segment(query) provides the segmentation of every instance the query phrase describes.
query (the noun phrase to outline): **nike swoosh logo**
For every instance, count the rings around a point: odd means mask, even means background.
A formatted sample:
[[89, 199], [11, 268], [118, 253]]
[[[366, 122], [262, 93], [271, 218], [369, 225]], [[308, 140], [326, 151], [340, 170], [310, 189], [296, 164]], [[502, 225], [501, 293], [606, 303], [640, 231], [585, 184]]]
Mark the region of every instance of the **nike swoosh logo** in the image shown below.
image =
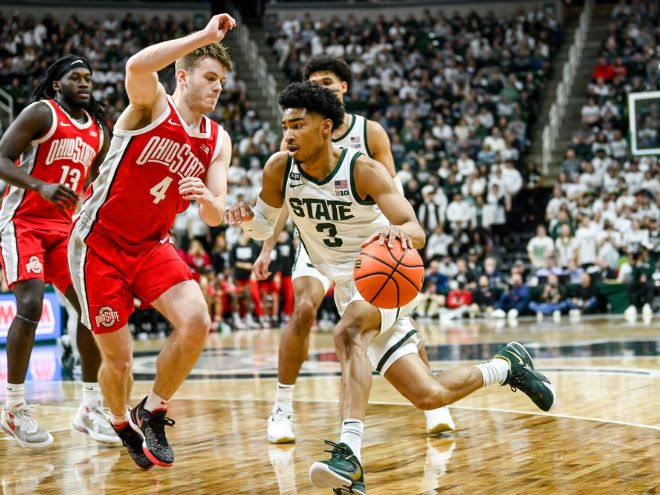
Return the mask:
[[524, 365], [524, 361], [522, 359], [516, 352], [512, 351], [512, 353], [517, 358], [520, 365]]
[[182, 124], [175, 122], [171, 119], [170, 120], [169, 118], [168, 123], [175, 126], [182, 126]]
[[289, 187], [292, 188], [298, 187], [303, 185], [302, 183], [296, 184], [289, 183]]
[[356, 469], [352, 472], [347, 471], [343, 470], [337, 470], [329, 466], [330, 468], [331, 469], [341, 475], [347, 475], [347, 476], [354, 481], [359, 481], [362, 476], [362, 470], [360, 466], [354, 464], [355, 468]]

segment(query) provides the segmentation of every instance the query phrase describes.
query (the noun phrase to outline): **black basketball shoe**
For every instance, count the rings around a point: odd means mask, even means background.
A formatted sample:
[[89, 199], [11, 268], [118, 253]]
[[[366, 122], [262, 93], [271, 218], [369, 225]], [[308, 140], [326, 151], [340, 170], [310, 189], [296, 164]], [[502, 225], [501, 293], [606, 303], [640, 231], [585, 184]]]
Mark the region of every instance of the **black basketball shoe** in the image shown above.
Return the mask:
[[149, 470], [155, 465], [144, 453], [142, 445], [142, 437], [132, 429], [129, 423], [120, 428], [113, 427], [113, 428], [117, 435], [121, 440], [123, 444], [127, 449], [129, 454], [134, 462], [143, 470]]
[[170, 467], [174, 461], [174, 454], [166, 439], [165, 432], [165, 426], [173, 426], [175, 421], [165, 416], [166, 410], [157, 410], [150, 412], [144, 409], [146, 397], [129, 413], [129, 423], [132, 428], [142, 439], [142, 449], [151, 462], [159, 466], [166, 467]]
[[325, 451], [331, 453], [331, 458], [327, 460], [314, 462], [310, 469], [310, 478], [312, 482], [316, 487], [325, 488], [332, 488], [335, 495], [350, 494], [366, 495], [366, 490], [363, 471], [361, 464], [349, 446], [344, 443], [337, 444], [326, 440], [325, 443], [333, 448]]

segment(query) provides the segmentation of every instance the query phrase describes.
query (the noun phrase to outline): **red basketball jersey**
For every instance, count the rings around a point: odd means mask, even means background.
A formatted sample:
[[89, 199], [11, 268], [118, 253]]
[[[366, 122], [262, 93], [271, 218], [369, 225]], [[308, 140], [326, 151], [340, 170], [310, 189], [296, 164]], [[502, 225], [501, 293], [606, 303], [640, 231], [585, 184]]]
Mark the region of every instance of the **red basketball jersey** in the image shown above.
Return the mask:
[[113, 239], [126, 249], [145, 249], [168, 236], [176, 215], [187, 208], [189, 204], [178, 192], [179, 180], [188, 177], [198, 177], [205, 181], [209, 166], [219, 154], [223, 137], [222, 126], [203, 116], [199, 130], [190, 129], [178, 112], [172, 99], [168, 95], [168, 109], [154, 122], [142, 129], [130, 131], [115, 128], [109, 150], [98, 177], [87, 192], [80, 220], [86, 224], [85, 236], [93, 230]]
[[[80, 195], [83, 191], [90, 169], [103, 144], [103, 131], [98, 122], [88, 114], [86, 122], [82, 124], [71, 117], [53, 100], [42, 100], [50, 108], [52, 115], [52, 125], [45, 135], [31, 142], [30, 146], [22, 154], [18, 165], [27, 173], [46, 182], [64, 184]], [[8, 185], [5, 192], [0, 213], [0, 231], [11, 220], [22, 220], [28, 222], [36, 228], [49, 230], [66, 231], [70, 229], [72, 215], [75, 207], [69, 210], [61, 210], [51, 202], [44, 199], [36, 192]], [[32, 105], [44, 103], [37, 102]]]

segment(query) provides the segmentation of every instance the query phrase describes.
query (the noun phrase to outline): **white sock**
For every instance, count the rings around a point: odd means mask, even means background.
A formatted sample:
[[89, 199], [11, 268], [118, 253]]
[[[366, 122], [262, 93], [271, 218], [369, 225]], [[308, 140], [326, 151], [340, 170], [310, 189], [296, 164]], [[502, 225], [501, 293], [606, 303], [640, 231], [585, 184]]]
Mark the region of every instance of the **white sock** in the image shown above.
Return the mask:
[[277, 387], [275, 402], [275, 409], [279, 407], [283, 412], [290, 415], [293, 411], [292, 401], [295, 384], [290, 385], [284, 384], [278, 382]]
[[88, 409], [92, 409], [97, 408], [102, 406], [102, 399], [101, 390], [100, 386], [98, 382], [83, 382], [82, 384], [83, 400], [82, 404]]
[[358, 419], [348, 418], [343, 420], [340, 439], [340, 443], [344, 443], [350, 447], [357, 459], [361, 462], [361, 449], [362, 437], [364, 430], [364, 423]]
[[484, 383], [484, 387], [493, 384], [501, 384], [505, 381], [510, 368], [509, 364], [505, 359], [495, 358], [479, 365], [474, 365], [482, 372]]
[[9, 410], [22, 403], [25, 404], [24, 384], [13, 384], [7, 383], [6, 388], [6, 396], [5, 409]]
[[147, 397], [147, 399], [145, 402], [144, 407], [147, 411], [152, 412], [156, 410], [167, 410], [169, 402], [169, 399], [165, 399], [161, 397], [152, 390]]
[[111, 413], [111, 424], [114, 426], [123, 426], [127, 424], [128, 422], [128, 414], [126, 411], [123, 416], [117, 416]]

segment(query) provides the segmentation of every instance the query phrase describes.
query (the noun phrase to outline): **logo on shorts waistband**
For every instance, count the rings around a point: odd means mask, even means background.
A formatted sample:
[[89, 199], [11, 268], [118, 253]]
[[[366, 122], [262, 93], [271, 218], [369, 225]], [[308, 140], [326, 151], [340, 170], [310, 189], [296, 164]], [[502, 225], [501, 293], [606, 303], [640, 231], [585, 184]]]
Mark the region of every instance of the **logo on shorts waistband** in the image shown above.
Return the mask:
[[102, 326], [108, 328], [113, 326], [119, 319], [118, 312], [114, 310], [108, 306], [104, 306], [99, 309], [99, 314], [95, 318], [97, 326]]
[[31, 256], [26, 266], [27, 273], [41, 273], [43, 272], [43, 268], [42, 264], [37, 256]]

